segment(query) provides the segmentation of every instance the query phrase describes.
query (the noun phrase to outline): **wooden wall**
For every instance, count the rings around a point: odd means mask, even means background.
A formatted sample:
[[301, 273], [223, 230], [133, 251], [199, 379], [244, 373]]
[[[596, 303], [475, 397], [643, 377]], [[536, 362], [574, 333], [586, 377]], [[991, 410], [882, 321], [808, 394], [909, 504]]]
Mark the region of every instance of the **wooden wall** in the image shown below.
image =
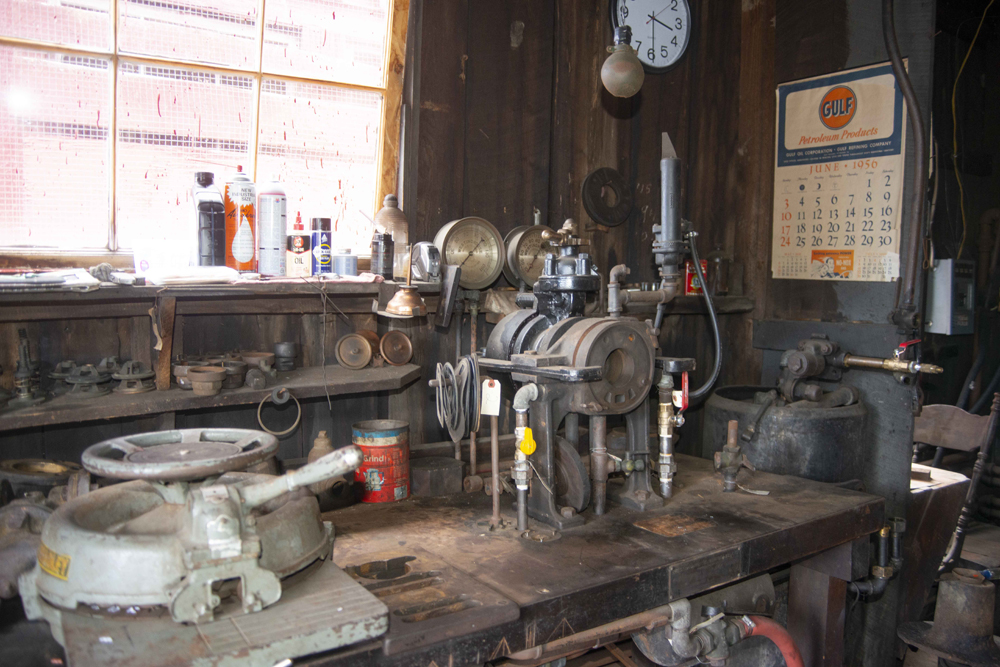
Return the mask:
[[[545, 224], [557, 229], [567, 217], [575, 219], [591, 243], [591, 252], [602, 273], [621, 262], [631, 267], [630, 281], [653, 281], [656, 275], [651, 253], [652, 225], [659, 221], [660, 132], [668, 132], [683, 162], [682, 211], [700, 233], [698, 245], [703, 256], [718, 247], [734, 255], [745, 294], [762, 296], [769, 263], [774, 91], [774, 0], [738, 2], [691, 2], [694, 28], [688, 51], [677, 67], [663, 74], [648, 74], [640, 94], [625, 100], [612, 97], [600, 83], [600, 69], [612, 39], [606, 0], [512, 0], [508, 2], [437, 0], [423, 3], [415, 27], [419, 49], [412, 63], [420, 86], [412, 102], [419, 115], [405, 150], [415, 152], [418, 169], [408, 176], [412, 202], [404, 201], [414, 241], [431, 240], [443, 223], [473, 214], [488, 219], [503, 233], [532, 221], [532, 208], [541, 210]], [[594, 168], [614, 166], [629, 180], [636, 200], [632, 216], [624, 225], [605, 231], [596, 229], [582, 207], [580, 192], [582, 181]], [[754, 383], [760, 378], [760, 357], [750, 346], [752, 314], [722, 316], [724, 348], [723, 384]], [[662, 343], [668, 355], [697, 357], [701, 369], [692, 382], [699, 382], [711, 366], [711, 338], [705, 316], [674, 316], [664, 328]], [[444, 361], [454, 357], [453, 334], [443, 339], [430, 330], [424, 343], [440, 349]], [[426, 396], [411, 396], [408, 406], [427, 406]], [[756, 316], [762, 315], [763, 298], [758, 300]]]

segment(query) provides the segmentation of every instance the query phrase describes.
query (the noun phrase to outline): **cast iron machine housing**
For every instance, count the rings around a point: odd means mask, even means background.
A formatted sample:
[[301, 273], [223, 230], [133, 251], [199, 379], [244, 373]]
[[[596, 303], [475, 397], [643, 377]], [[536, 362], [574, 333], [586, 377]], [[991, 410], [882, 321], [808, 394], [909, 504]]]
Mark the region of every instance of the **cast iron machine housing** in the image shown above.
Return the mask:
[[[530, 458], [541, 479], [531, 485], [527, 501], [528, 516], [561, 529], [584, 523], [582, 518], [569, 508], [558, 507], [556, 500], [555, 428], [570, 414], [591, 416], [592, 448], [603, 445], [601, 434], [607, 429], [594, 428], [594, 421], [610, 415], [626, 414], [628, 438], [625, 469], [633, 470], [622, 489], [613, 494], [620, 503], [640, 511], [662, 506], [663, 500], [652, 491], [649, 478], [649, 411], [647, 398], [654, 383], [657, 344], [649, 325], [629, 317], [584, 317], [587, 296], [601, 290], [601, 280], [588, 254], [579, 252], [581, 244], [574, 221], [568, 220], [558, 232], [549, 235], [549, 244], [559, 253], [546, 255], [544, 271], [532, 291], [518, 296], [522, 309], [503, 318], [493, 330], [479, 366], [485, 371], [510, 373], [514, 381], [537, 385], [537, 398], [531, 402], [528, 420], [538, 449]], [[608, 458], [603, 456], [603, 470], [594, 470], [594, 482], [607, 480]], [[595, 485], [594, 498], [596, 506], [602, 506], [601, 487]]]

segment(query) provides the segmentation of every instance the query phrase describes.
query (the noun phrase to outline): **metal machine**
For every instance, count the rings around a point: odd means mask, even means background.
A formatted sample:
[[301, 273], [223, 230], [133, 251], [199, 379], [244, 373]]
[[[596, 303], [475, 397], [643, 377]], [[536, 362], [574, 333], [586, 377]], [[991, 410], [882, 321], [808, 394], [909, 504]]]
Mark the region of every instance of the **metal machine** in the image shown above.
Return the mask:
[[83, 466], [93, 474], [129, 481], [90, 492], [65, 503], [44, 523], [36, 568], [20, 578], [20, 593], [29, 619], [46, 619], [72, 664], [172, 664], [183, 660], [215, 665], [239, 655], [243, 664], [270, 665], [281, 659], [334, 648], [381, 635], [387, 628], [386, 607], [332, 563], [333, 527], [321, 520], [317, 500], [305, 487], [353, 471], [363, 461], [360, 449], [352, 446], [335, 451], [283, 477], [235, 472], [273, 455], [278, 439], [265, 433], [238, 429], [191, 429], [148, 433], [109, 440], [90, 447], [83, 454]]
[[[587, 296], [601, 291], [601, 278], [589, 255], [582, 252], [575, 222], [568, 220], [557, 232], [543, 231], [541, 237], [554, 252], [546, 254], [542, 272], [531, 292], [518, 294], [517, 303], [523, 309], [506, 316], [495, 326], [479, 364], [484, 372], [509, 373], [514, 381], [525, 383], [513, 400], [517, 418], [517, 454], [513, 475], [518, 491], [518, 529], [525, 530], [528, 516], [561, 529], [584, 523], [576, 508], [558, 504], [557, 455], [576, 457], [576, 453], [558, 448], [554, 430], [566, 419], [568, 431], [575, 430], [579, 414], [590, 417], [592, 503], [596, 514], [604, 513], [606, 494], [625, 506], [641, 511], [662, 506], [664, 497], [670, 496], [675, 468], [673, 457], [674, 429], [684, 423], [682, 412], [687, 406], [687, 372], [694, 369], [694, 360], [658, 357], [658, 335], [664, 305], [680, 292], [680, 266], [688, 252], [697, 253], [683, 237], [679, 209], [679, 161], [665, 133], [661, 166], [661, 224], [653, 228], [655, 239], [653, 246], [661, 276], [659, 290], [631, 293], [620, 288], [628, 269], [622, 264], [611, 269], [607, 295], [608, 317], [584, 317]], [[655, 384], [660, 400], [658, 417], [660, 496], [655, 493], [650, 483], [648, 397]], [[625, 415], [627, 427], [626, 451], [621, 459], [607, 455], [607, 415]], [[658, 304], [655, 324], [622, 316], [623, 307], [631, 301]], [[627, 473], [625, 484], [608, 492], [608, 474], [619, 470]], [[674, 374], [681, 374], [683, 390], [674, 392]], [[539, 476], [538, 483], [528, 484], [533, 469]], [[715, 333], [718, 341], [714, 312], [707, 297]], [[564, 470], [577, 467], [562, 461]], [[656, 383], [656, 367], [662, 371]]]

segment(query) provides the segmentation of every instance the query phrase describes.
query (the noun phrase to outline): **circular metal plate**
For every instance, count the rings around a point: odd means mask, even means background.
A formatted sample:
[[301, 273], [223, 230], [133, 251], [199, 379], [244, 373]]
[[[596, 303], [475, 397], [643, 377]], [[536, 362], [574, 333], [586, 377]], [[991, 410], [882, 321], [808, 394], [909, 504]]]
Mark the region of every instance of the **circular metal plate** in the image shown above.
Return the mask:
[[259, 431], [243, 429], [181, 429], [140, 434], [107, 440], [89, 447], [82, 455], [83, 466], [91, 473], [117, 479], [141, 479], [165, 481], [194, 480], [244, 468], [274, 455], [278, 442], [275, 437]]
[[335, 355], [340, 365], [352, 370], [358, 370], [367, 366], [372, 359], [373, 349], [371, 343], [363, 336], [357, 333], [352, 333], [344, 336], [337, 342], [335, 349]]
[[605, 167], [594, 170], [585, 179], [582, 185], [581, 197], [585, 210], [592, 219], [599, 224], [610, 227], [620, 225], [628, 219], [633, 206], [632, 194], [627, 182], [617, 170]]
[[505, 256], [503, 239], [497, 229], [488, 221], [482, 218], [472, 216], [449, 222], [439, 229], [434, 239], [434, 245], [438, 247], [441, 255], [441, 263], [460, 267], [462, 272], [459, 284], [465, 289], [484, 289], [496, 281], [503, 269]]
[[382, 337], [379, 347], [382, 356], [390, 365], [399, 366], [407, 363], [412, 359], [413, 353], [412, 341], [402, 331], [390, 331]]

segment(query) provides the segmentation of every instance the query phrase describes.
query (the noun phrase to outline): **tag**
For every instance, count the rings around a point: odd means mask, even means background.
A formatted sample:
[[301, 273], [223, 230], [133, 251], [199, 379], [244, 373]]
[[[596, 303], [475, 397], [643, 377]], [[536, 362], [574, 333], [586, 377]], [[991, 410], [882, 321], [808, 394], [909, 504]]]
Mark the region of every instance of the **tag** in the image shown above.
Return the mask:
[[682, 372], [682, 386], [681, 390], [676, 390], [672, 391], [672, 401], [675, 407], [676, 407], [681, 411], [687, 410], [689, 403], [689, 377], [687, 372]]
[[483, 379], [482, 389], [480, 414], [491, 416], [499, 416], [500, 412], [501, 389], [500, 384], [497, 380], [491, 378]]

